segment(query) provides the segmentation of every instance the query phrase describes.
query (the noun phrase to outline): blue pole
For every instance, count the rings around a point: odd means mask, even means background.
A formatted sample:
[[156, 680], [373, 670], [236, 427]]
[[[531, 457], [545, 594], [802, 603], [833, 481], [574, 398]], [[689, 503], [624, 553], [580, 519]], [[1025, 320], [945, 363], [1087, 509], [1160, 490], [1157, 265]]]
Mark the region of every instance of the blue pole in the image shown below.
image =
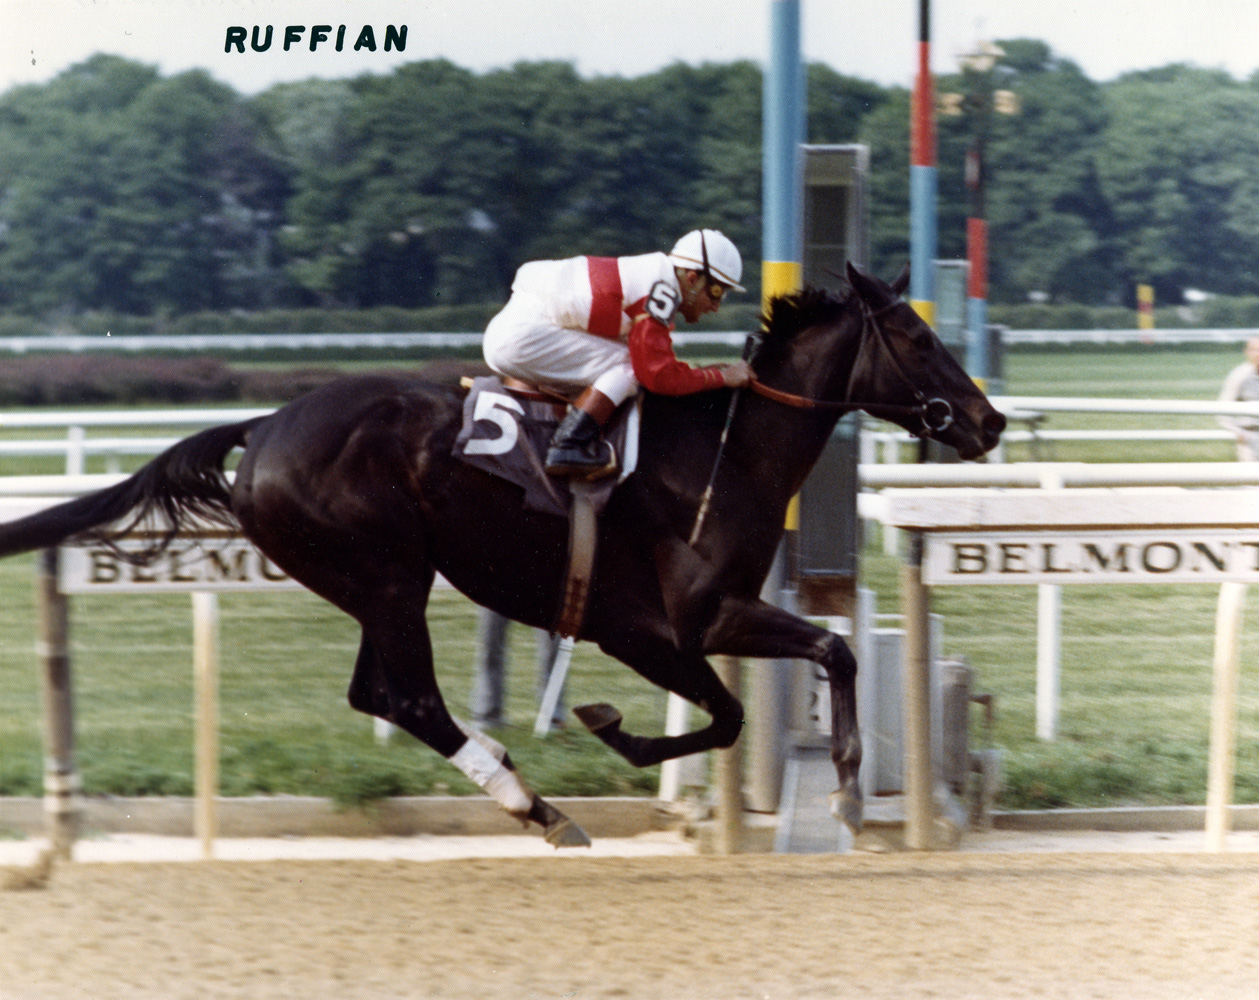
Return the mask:
[[[800, 146], [805, 141], [806, 101], [805, 80], [801, 57], [801, 16], [799, 0], [771, 0], [770, 51], [763, 84], [762, 307], [767, 309], [771, 298], [798, 290], [802, 285], [802, 168]], [[753, 668], [751, 682], [756, 710], [749, 715], [749, 803], [754, 810], [774, 812], [780, 805], [788, 723], [789, 690], [783, 684], [789, 673], [778, 663], [762, 663]], [[798, 531], [799, 497], [790, 503], [784, 526], [787, 531]], [[783, 548], [775, 561], [775, 594], [785, 585]]]
[[763, 250], [762, 301], [766, 304], [770, 297], [798, 289], [802, 283], [801, 242], [800, 145], [805, 141], [805, 76], [800, 56], [801, 16], [799, 0], [771, 0], [771, 51], [763, 89]]

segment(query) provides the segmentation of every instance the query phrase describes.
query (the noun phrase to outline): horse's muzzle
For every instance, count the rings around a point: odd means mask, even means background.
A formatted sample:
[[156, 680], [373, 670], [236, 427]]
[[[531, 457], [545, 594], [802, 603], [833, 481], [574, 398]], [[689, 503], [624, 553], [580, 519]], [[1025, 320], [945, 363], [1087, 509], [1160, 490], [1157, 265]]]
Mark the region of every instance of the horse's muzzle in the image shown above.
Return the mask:
[[993, 410], [982, 419], [981, 426], [985, 452], [998, 445], [1001, 435], [1007, 427], [1007, 419], [1000, 411]]

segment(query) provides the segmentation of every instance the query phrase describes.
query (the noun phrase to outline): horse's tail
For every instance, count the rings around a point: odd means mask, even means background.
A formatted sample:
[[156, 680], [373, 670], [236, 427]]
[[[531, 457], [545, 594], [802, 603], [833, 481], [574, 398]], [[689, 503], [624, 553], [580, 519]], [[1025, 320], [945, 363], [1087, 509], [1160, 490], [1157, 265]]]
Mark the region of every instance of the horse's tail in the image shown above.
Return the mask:
[[178, 442], [122, 482], [0, 526], [0, 558], [28, 551], [56, 546], [69, 540], [111, 543], [146, 522], [162, 533], [150, 547], [133, 558], [143, 561], [165, 549], [181, 529], [196, 520], [238, 531], [239, 525], [231, 509], [230, 489], [223, 467], [232, 448], [245, 445], [250, 430], [265, 417], [209, 428]]

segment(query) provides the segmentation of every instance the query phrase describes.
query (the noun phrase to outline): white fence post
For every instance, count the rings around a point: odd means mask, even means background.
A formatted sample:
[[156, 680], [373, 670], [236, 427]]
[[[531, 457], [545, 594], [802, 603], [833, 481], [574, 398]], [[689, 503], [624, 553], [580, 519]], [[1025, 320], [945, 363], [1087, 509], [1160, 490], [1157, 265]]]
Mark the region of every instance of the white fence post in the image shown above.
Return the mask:
[[[1041, 584], [1037, 586], [1038, 598], [1037, 666], [1036, 675], [1036, 736], [1050, 742], [1056, 739], [1059, 712], [1061, 679], [1061, 588], [1054, 584]], [[1042, 470], [1040, 487], [1044, 489], [1062, 489], [1063, 481], [1061, 475], [1051, 469]]]
[[1212, 689], [1206, 823], [1207, 850], [1214, 852], [1224, 851], [1229, 830], [1229, 809], [1231, 805], [1235, 766], [1235, 730], [1236, 726], [1240, 632], [1246, 584], [1235, 582], [1221, 583], [1217, 608]]
[[[896, 431], [883, 434], [884, 456], [884, 465], [899, 465], [900, 451], [900, 445]], [[883, 523], [882, 530], [883, 551], [885, 555], [897, 556], [899, 548], [899, 529]]]
[[86, 435], [84, 426], [73, 425], [68, 428], [66, 454], [66, 475], [82, 475], [85, 470], [85, 459], [84, 446]]
[[195, 794], [194, 827], [205, 860], [213, 859], [217, 831], [217, 799], [219, 783], [219, 609], [217, 593], [210, 591], [192, 592], [194, 650], [194, 671], [196, 732], [195, 753]]

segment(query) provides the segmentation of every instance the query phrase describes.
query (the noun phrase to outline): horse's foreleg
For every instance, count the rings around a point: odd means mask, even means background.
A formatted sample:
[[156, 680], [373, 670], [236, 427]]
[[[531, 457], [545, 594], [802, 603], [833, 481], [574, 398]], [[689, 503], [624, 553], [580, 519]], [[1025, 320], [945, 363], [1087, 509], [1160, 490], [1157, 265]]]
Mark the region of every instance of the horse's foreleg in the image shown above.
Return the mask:
[[608, 703], [574, 707], [573, 712], [591, 732], [637, 767], [646, 767], [679, 757], [733, 745], [741, 732], [744, 718], [742, 704], [727, 689], [703, 656], [681, 653], [667, 641], [647, 639], [640, 635], [630, 640], [619, 638], [600, 642], [603, 651], [627, 664], [652, 683], [685, 698], [712, 716], [710, 725], [700, 730], [675, 736], [653, 737], [636, 736], [622, 731], [622, 714]]
[[522, 781], [504, 746], [451, 716], [436, 685], [426, 625], [411, 621], [408, 628], [398, 628], [396, 616], [388, 629], [374, 629], [370, 640], [365, 632], [349, 693], [351, 707], [391, 722], [440, 753], [495, 800], [509, 814], [526, 824], [531, 821], [541, 825], [546, 840], [557, 847], [588, 846], [591, 839], [573, 822], [537, 795]]
[[543, 827], [545, 839], [555, 847], [591, 846], [590, 838], [581, 828], [527, 787], [520, 778], [504, 747], [490, 737], [456, 720], [467, 739], [449, 760], [496, 800], [506, 812], [525, 823], [532, 821]]
[[826, 671], [831, 697], [832, 725], [831, 756], [838, 775], [838, 790], [831, 795], [831, 812], [855, 832], [862, 828], [863, 802], [858, 779], [862, 750], [857, 720], [855, 683], [857, 667], [855, 658], [842, 638], [777, 607], [758, 600], [728, 598], [723, 601], [717, 617], [704, 636], [704, 652], [769, 659], [806, 659], [818, 664]]

